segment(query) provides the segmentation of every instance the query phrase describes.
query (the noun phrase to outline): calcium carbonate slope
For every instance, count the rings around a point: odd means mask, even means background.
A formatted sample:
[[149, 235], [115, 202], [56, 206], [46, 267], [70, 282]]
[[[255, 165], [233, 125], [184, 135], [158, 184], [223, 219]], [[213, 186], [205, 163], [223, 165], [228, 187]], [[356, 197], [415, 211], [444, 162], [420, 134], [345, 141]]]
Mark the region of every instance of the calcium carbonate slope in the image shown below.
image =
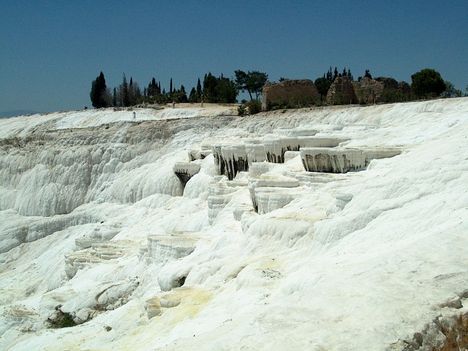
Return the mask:
[[[423, 332], [424, 343], [436, 346], [444, 344], [444, 334], [426, 330], [437, 317], [467, 314], [468, 264], [468, 98], [461, 98], [363, 107], [343, 107], [280, 111], [239, 118], [225, 112], [164, 110], [156, 113], [137, 109], [135, 121], [131, 111], [86, 111], [0, 120], [0, 349], [11, 350], [341, 350], [403, 350], [418, 332]], [[257, 214], [253, 209], [249, 187], [258, 175], [241, 172], [232, 182], [218, 175], [213, 155], [195, 161], [201, 168], [184, 187], [172, 170], [176, 162], [188, 162], [188, 152], [227, 143], [234, 145], [307, 131], [316, 130], [316, 136], [348, 139], [342, 147], [388, 147], [401, 149], [399, 156], [374, 160], [362, 171], [339, 174], [306, 173], [299, 156], [289, 153], [286, 163], [255, 166], [268, 171], [258, 179], [271, 186], [257, 193], [267, 213]], [[58, 310], [84, 323], [71, 328], [50, 328], [46, 320], [57, 318]], [[295, 188], [274, 188], [274, 184], [287, 184]]]

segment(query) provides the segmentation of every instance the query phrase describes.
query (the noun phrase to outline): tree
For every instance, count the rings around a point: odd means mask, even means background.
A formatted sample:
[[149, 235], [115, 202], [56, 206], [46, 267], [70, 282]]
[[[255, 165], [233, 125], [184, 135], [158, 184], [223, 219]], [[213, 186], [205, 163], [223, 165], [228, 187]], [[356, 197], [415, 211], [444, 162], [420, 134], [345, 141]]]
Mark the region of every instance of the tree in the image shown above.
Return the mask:
[[333, 82], [338, 76], [338, 71], [336, 66], [335, 66], [333, 74]]
[[258, 99], [259, 95], [260, 95], [263, 88], [268, 79], [268, 75], [265, 73], [257, 71], [253, 71], [245, 72], [241, 70], [235, 70], [235, 81], [237, 89], [243, 91], [247, 91], [251, 100], [253, 100], [253, 94], [255, 94], [255, 99]]
[[132, 77], [131, 76], [130, 81], [128, 87], [128, 106], [132, 106], [136, 105], [141, 102], [141, 91], [139, 87], [138, 83], [133, 81]]
[[114, 106], [117, 106], [117, 90], [114, 86], [113, 91], [112, 105]]
[[325, 97], [330, 87], [332, 82], [326, 78], [322, 77], [323, 78], [317, 78], [314, 83], [321, 97], [321, 101], [323, 101], [323, 97]]
[[429, 68], [426, 68], [418, 72], [417, 72], [411, 76], [412, 81], [411, 88], [413, 93], [418, 97], [432, 97], [439, 96], [447, 88], [439, 72]]
[[236, 85], [232, 80], [223, 76], [222, 74], [218, 77], [213, 76], [210, 72], [209, 74], [205, 74], [203, 82], [203, 101], [207, 102], [218, 103], [232, 103], [236, 101], [237, 93], [238, 93]]
[[450, 82], [448, 81], [443, 82], [445, 83], [446, 89], [442, 92], [441, 96], [447, 98], [460, 97], [462, 96], [462, 92], [460, 89], [456, 89], [454, 85]]
[[215, 90], [217, 102], [226, 103], [233, 103], [236, 101], [237, 93], [237, 89], [235, 83], [228, 78], [221, 76], [221, 77], [217, 79], [217, 82]]
[[159, 96], [161, 93], [159, 85], [156, 82], [155, 78], [153, 77], [151, 81], [148, 85], [147, 90], [147, 95], [151, 101], [153, 101], [155, 97]]
[[215, 92], [217, 82], [215, 77], [209, 72], [208, 74], [205, 74], [203, 82], [203, 100], [206, 102], [217, 102], [216, 95], [216, 90]]
[[119, 88], [120, 94], [120, 106], [126, 107], [130, 106], [130, 102], [128, 85], [127, 80], [125, 74], [123, 74], [122, 84], [121, 84]]
[[202, 87], [201, 85], [200, 78], [198, 78], [196, 89], [197, 99], [197, 101], [201, 101], [201, 99], [203, 95]]
[[90, 95], [90, 97], [93, 107], [98, 108], [107, 107], [111, 105], [111, 99], [110, 94], [107, 88], [104, 75], [102, 70], [99, 75], [96, 79], [92, 81], [92, 85]]
[[198, 97], [196, 89], [193, 87], [190, 92], [189, 97], [188, 99], [190, 103], [194, 103], [198, 102]]

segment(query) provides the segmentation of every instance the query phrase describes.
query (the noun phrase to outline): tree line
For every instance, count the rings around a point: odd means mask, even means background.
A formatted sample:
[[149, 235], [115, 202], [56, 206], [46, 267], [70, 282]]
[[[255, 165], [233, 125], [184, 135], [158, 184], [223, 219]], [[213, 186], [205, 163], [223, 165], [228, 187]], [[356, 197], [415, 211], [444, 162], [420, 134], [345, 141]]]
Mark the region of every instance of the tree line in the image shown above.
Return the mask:
[[[247, 103], [249, 110], [259, 110], [259, 100], [263, 87], [268, 82], [268, 75], [264, 72], [235, 70], [233, 79], [224, 76], [223, 74], [216, 76], [210, 72], [204, 75], [203, 80], [198, 79], [188, 94], [183, 84], [176, 88], [171, 77], [167, 91], [154, 76], [142, 90], [137, 82], [131, 76], [129, 82], [124, 73], [120, 85], [111, 89], [106, 84], [104, 73], [102, 71], [92, 82], [90, 97], [93, 107], [97, 108], [106, 107], [126, 107], [147, 104], [165, 104], [173, 102], [178, 103], [188, 102], [193, 103], [236, 103], [239, 92], [247, 92], [251, 101]], [[440, 96], [445, 97], [455, 97], [463, 95], [461, 90], [455, 88], [453, 84], [443, 79], [439, 72], [427, 68], [414, 73], [411, 77], [411, 85], [405, 82], [411, 92], [410, 99], [431, 98]], [[333, 82], [339, 77], [346, 77], [353, 82], [354, 78], [349, 68], [339, 69], [330, 67], [322, 76], [317, 78], [314, 82], [323, 102]], [[404, 101], [402, 96], [396, 95], [387, 97], [388, 102]], [[397, 80], [390, 77], [379, 77], [375, 80], [390, 82], [397, 85]], [[358, 81], [364, 78], [374, 79], [367, 68], [363, 76], [358, 77]], [[287, 80], [280, 77], [280, 81]], [[403, 98], [408, 100], [408, 96]]]
[[268, 78], [268, 74], [257, 71], [247, 71], [237, 70], [235, 73], [235, 80], [222, 75], [216, 76], [210, 72], [205, 74], [202, 81], [198, 78], [197, 82], [188, 94], [184, 85], [177, 87], [173, 84], [173, 78], [170, 79], [168, 91], [162, 87], [160, 82], [153, 77], [150, 81], [148, 85], [141, 89], [138, 83], [131, 76], [129, 82], [123, 73], [122, 83], [111, 90], [107, 85], [103, 71], [92, 81], [90, 95], [92, 106], [96, 108], [111, 107], [126, 107], [144, 104], [164, 104], [172, 102], [179, 103], [199, 103], [203, 102], [212, 103], [235, 103], [238, 95], [240, 91], [247, 91], [251, 100], [258, 99], [262, 89]]

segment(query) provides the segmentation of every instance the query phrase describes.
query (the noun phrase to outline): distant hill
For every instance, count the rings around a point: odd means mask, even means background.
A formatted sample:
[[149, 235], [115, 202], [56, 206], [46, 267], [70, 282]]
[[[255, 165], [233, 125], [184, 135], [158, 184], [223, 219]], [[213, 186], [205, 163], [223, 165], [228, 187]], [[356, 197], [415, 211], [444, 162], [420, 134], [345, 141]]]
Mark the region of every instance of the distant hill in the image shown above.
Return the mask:
[[12, 110], [8, 111], [4, 111], [0, 112], [0, 118], [6, 118], [23, 115], [27, 115], [40, 113], [41, 112], [30, 110]]

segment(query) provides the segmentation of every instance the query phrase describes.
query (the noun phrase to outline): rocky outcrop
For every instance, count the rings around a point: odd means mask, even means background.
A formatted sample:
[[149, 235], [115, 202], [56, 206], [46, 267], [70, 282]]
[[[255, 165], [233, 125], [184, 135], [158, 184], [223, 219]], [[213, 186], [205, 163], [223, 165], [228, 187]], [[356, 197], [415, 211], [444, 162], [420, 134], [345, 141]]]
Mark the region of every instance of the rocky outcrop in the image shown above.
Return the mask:
[[353, 86], [352, 81], [347, 77], [337, 77], [331, 85], [328, 91], [326, 98], [327, 104], [332, 105], [355, 104], [358, 102]]
[[276, 108], [287, 108], [285, 107], [293, 108], [304, 107], [316, 104], [320, 101], [320, 96], [313, 82], [310, 80], [304, 79], [306, 80], [287, 80], [277, 83], [264, 85], [263, 91], [262, 110], [268, 110]]
[[468, 312], [463, 312], [448, 316], [439, 316], [425, 326], [424, 330], [414, 333], [413, 337], [405, 340], [400, 340], [390, 345], [386, 350], [391, 351], [459, 351], [468, 349]]

